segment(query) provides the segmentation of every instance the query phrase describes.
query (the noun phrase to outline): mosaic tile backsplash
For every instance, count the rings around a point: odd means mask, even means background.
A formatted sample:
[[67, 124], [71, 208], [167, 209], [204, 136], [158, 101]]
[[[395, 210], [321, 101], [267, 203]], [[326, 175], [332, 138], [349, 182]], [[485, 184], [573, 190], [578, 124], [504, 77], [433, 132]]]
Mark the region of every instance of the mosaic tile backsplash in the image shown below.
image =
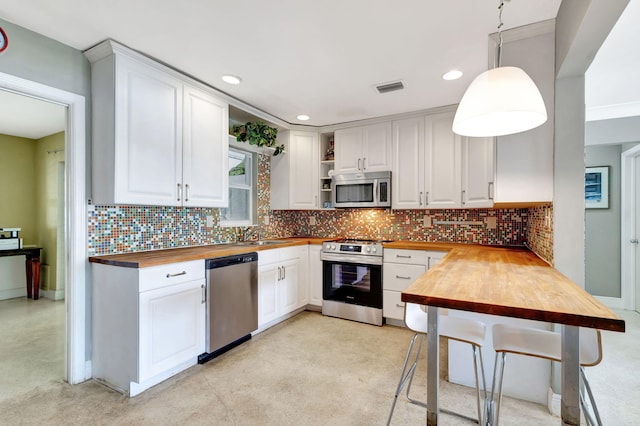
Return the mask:
[[529, 212], [527, 232], [527, 246], [539, 256], [551, 265], [554, 265], [553, 246], [553, 208], [552, 203], [538, 207], [530, 208]]
[[[552, 259], [552, 232], [545, 225], [544, 219], [551, 207], [531, 209], [420, 210], [383, 210], [359, 209], [303, 211], [291, 210], [269, 211], [270, 160], [268, 156], [260, 155], [258, 163], [258, 219], [261, 238], [279, 238], [295, 236], [344, 237], [391, 240], [408, 240], [434, 242], [451, 242], [518, 246], [527, 245], [547, 260]], [[141, 206], [93, 206], [89, 210], [88, 243], [89, 255], [110, 254], [221, 243], [235, 240], [236, 236], [244, 232], [246, 228], [222, 228], [219, 223], [219, 209]], [[214, 220], [213, 227], [206, 227], [206, 215], [211, 215]], [[436, 224], [441, 221], [472, 222], [472, 224]]]

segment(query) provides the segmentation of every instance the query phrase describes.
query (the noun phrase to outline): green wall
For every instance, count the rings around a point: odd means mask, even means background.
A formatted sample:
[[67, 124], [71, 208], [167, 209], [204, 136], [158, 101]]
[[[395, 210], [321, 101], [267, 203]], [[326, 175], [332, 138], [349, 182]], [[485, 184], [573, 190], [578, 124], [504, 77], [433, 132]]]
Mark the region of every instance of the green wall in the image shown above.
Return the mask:
[[21, 236], [25, 245], [37, 244], [36, 213], [36, 202], [35, 191], [36, 187], [35, 174], [35, 159], [36, 141], [29, 139], [5, 135], [0, 135], [0, 153], [2, 157], [2, 167], [0, 167], [0, 194], [2, 194], [2, 201], [0, 205], [0, 227], [17, 227], [22, 228]]
[[18, 227], [22, 229], [20, 234], [24, 245], [36, 245], [43, 248], [40, 261], [49, 268], [48, 273], [43, 270], [41, 290], [57, 290], [56, 276], [58, 267], [57, 258], [58, 207], [64, 201], [58, 199], [58, 165], [64, 162], [64, 150], [53, 154], [48, 152], [65, 146], [65, 134], [62, 132], [36, 140], [5, 135], [0, 135], [0, 153], [3, 158], [4, 165], [0, 170], [0, 193], [5, 194], [7, 202], [0, 203], [0, 227]]
[[[54, 290], [58, 289], [56, 276], [58, 268], [65, 265], [58, 265], [57, 259], [58, 243], [58, 208], [64, 208], [64, 200], [58, 200], [58, 186], [64, 182], [59, 182], [58, 173], [58, 166], [64, 164], [64, 151], [50, 152], [65, 147], [65, 133], [61, 132], [39, 139], [36, 143], [34, 162], [36, 166], [35, 174], [36, 186], [36, 225], [38, 245], [43, 248], [41, 262], [48, 266], [48, 272], [43, 270], [42, 290]], [[59, 287], [64, 289], [64, 284]]]

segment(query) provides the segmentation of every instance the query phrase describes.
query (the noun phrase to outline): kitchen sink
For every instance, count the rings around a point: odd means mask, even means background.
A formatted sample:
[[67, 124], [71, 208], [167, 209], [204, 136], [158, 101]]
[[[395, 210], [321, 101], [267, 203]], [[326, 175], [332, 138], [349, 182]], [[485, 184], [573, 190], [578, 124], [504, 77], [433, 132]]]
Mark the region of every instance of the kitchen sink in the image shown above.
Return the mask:
[[247, 241], [237, 242], [236, 245], [247, 246], [262, 246], [273, 245], [282, 244], [286, 242], [284, 241], [270, 240], [258, 240], [256, 241]]

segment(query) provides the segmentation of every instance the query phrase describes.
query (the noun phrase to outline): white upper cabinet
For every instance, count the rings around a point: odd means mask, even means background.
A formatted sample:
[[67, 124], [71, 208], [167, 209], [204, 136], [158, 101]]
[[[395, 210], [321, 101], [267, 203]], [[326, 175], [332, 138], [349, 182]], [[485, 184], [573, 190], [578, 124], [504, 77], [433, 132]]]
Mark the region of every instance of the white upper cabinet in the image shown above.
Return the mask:
[[451, 127], [454, 113], [442, 113], [421, 117], [393, 121], [393, 143], [392, 208], [397, 209], [406, 209], [427, 208], [432, 209], [490, 207], [494, 204], [492, 198], [495, 166], [495, 146], [493, 138], [463, 138], [453, 133]]
[[463, 193], [462, 199], [463, 207], [468, 208], [473, 208], [492, 207], [494, 203], [495, 159], [495, 138], [491, 137], [481, 138], [468, 138], [464, 137], [462, 141], [462, 181]]
[[222, 207], [228, 205], [227, 161], [228, 105], [215, 97], [212, 91], [187, 77], [111, 41], [107, 41], [85, 52], [92, 64], [93, 153], [92, 174], [94, 204], [117, 204]]
[[429, 208], [461, 208], [461, 137], [453, 133], [451, 129], [453, 118], [453, 113], [443, 113], [426, 117], [425, 130], [425, 205]]
[[385, 122], [371, 125], [336, 130], [334, 134], [335, 142], [335, 169], [336, 173], [346, 173], [382, 171], [386, 171], [391, 170], [391, 122]]
[[[93, 163], [94, 203], [105, 203], [175, 205], [179, 194], [177, 183], [181, 182], [182, 158], [181, 140], [182, 108], [182, 85], [180, 81], [167, 74], [125, 56], [116, 56], [115, 61], [115, 104], [110, 114], [105, 117], [103, 109], [112, 99], [106, 100], [99, 82], [94, 81], [93, 104], [94, 129], [93, 134]], [[108, 192], [99, 190], [105, 185], [111, 186], [112, 182], [114, 188]], [[115, 123], [105, 118], [115, 113]], [[112, 70], [99, 70], [106, 73]]]
[[228, 169], [227, 165], [228, 153], [228, 105], [204, 91], [190, 86], [184, 85], [183, 153], [182, 158], [183, 169], [182, 178], [184, 185], [184, 206], [224, 207], [228, 205]]
[[353, 173], [361, 171], [362, 153], [362, 127], [350, 128], [337, 130], [334, 132], [335, 156], [335, 173]]
[[425, 121], [423, 117], [393, 121], [393, 135], [392, 148], [393, 152], [392, 191], [392, 204], [394, 209], [409, 209], [424, 208], [423, 202], [424, 198], [424, 135]]
[[319, 169], [320, 165], [319, 154], [319, 141], [318, 134], [314, 132], [292, 131], [285, 131], [280, 134], [278, 138], [285, 146], [285, 153], [271, 157], [271, 198], [270, 203], [271, 209], [316, 209], [321, 208], [319, 200]]

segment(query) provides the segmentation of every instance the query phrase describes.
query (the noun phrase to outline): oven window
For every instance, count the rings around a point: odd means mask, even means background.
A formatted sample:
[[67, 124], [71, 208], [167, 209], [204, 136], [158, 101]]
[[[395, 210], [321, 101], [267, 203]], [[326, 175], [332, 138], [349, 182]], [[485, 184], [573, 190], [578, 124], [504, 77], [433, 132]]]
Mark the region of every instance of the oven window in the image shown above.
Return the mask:
[[373, 193], [373, 183], [364, 183], [362, 184], [348, 184], [336, 185], [336, 203], [362, 202], [374, 202]]
[[323, 261], [323, 299], [360, 305], [378, 308], [382, 308], [382, 265], [369, 265], [344, 262]]
[[367, 292], [370, 291], [371, 285], [371, 280], [370, 267], [361, 265], [343, 264], [334, 264], [333, 269], [334, 277], [332, 281], [332, 287], [337, 290], [343, 286], [349, 286], [359, 291], [363, 291]]

